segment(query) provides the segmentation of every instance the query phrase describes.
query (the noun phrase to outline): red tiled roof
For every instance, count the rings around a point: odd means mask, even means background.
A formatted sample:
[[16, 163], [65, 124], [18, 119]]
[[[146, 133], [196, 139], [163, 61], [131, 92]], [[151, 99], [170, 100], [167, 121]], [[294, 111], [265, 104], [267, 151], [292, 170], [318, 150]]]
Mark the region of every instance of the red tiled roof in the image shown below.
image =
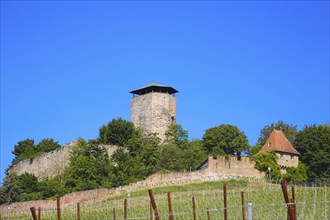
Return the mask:
[[288, 140], [282, 131], [276, 130], [274, 130], [271, 134], [267, 140], [265, 144], [262, 148], [258, 153], [262, 153], [270, 150], [274, 150], [280, 152], [288, 153], [297, 155], [301, 155], [300, 154], [292, 145]]

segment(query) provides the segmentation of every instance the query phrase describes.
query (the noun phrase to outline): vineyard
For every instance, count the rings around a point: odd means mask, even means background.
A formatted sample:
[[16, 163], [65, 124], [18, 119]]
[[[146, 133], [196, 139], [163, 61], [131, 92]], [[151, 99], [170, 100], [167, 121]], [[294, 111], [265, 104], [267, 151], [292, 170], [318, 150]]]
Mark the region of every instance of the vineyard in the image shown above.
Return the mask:
[[[216, 181], [206, 182], [184, 185], [179, 185], [155, 188], [152, 190], [159, 217], [159, 219], [173, 219], [177, 220], [184, 219], [224, 219], [224, 215], [227, 215], [227, 219], [248, 219], [248, 203], [252, 204], [252, 215], [253, 219], [280, 219], [282, 220], [287, 218], [287, 207], [284, 201], [280, 183], [250, 182], [243, 180], [231, 180], [229, 181]], [[85, 203], [70, 205], [61, 205], [59, 210], [55, 207], [51, 209], [44, 209], [35, 207], [38, 219], [47, 220], [58, 220], [58, 210], [62, 220], [81, 219], [81, 220], [106, 219], [143, 219], [147, 220], [156, 218], [151, 206], [150, 197], [147, 190], [127, 192], [115, 197], [110, 197], [109, 199], [95, 203]], [[330, 219], [330, 182], [319, 182], [315, 183], [296, 184], [294, 185], [297, 214], [297, 219]], [[9, 213], [1, 213], [1, 220], [16, 219], [32, 219], [32, 214], [28, 210], [23, 212]], [[226, 202], [224, 202], [224, 185], [226, 185]], [[287, 189], [291, 194], [292, 188], [290, 184]]]

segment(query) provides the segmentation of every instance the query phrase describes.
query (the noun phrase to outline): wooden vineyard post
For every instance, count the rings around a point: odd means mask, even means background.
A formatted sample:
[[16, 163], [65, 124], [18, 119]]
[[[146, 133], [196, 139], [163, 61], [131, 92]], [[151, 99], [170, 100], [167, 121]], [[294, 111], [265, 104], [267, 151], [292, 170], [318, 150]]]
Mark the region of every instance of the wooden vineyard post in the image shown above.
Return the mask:
[[210, 220], [210, 215], [209, 208], [207, 208], [207, 219]]
[[292, 188], [292, 201], [293, 205], [292, 203], [293, 209], [293, 215], [294, 219], [297, 219], [296, 206], [295, 190], [294, 186], [293, 185]]
[[224, 195], [223, 193], [224, 197], [224, 220], [227, 220], [227, 194], [226, 185], [225, 183], [223, 187], [223, 191]]
[[173, 215], [172, 207], [171, 202], [171, 193], [169, 192], [167, 193], [168, 197], [168, 202], [169, 216], [169, 220], [174, 220]]
[[124, 220], [127, 220], [127, 199], [125, 199], [124, 202]]
[[41, 208], [39, 206], [38, 211], [38, 220], [41, 220]]
[[[295, 202], [293, 197], [290, 201], [287, 190], [287, 183], [286, 178], [283, 178], [283, 180], [281, 184], [281, 186], [285, 202], [287, 205], [287, 220], [296, 220], [295, 209]], [[292, 195], [294, 198], [295, 196], [294, 191]]]
[[153, 220], [153, 212], [152, 203], [150, 200], [150, 220]]
[[61, 220], [61, 213], [60, 202], [60, 198], [58, 195], [57, 200], [57, 216], [58, 220]]
[[193, 213], [193, 219], [196, 220], [196, 209], [195, 202], [195, 198], [193, 195], [192, 199], [192, 203]]
[[242, 207], [242, 219], [245, 220], [245, 207], [244, 204], [245, 206], [244, 202], [245, 204], [244, 199], [244, 193], [245, 192], [241, 191], [241, 195]]
[[156, 204], [152, 190], [150, 190], [152, 189], [148, 190], [149, 194], [149, 196], [151, 200], [152, 207], [155, 214], [155, 219], [158, 220], [159, 220], [159, 216]]
[[31, 207], [30, 209], [32, 216], [33, 220], [37, 220], [36, 212], [34, 207]]
[[80, 203], [77, 203], [77, 220], [80, 220]]
[[116, 210], [117, 209], [113, 208], [113, 220], [116, 220]]

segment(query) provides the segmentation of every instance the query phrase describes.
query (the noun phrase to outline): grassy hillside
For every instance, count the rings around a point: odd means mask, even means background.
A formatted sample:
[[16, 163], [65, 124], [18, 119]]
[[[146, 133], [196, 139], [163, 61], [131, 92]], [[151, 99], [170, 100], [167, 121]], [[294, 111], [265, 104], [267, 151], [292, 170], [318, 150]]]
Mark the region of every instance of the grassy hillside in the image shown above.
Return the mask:
[[[242, 219], [241, 192], [244, 191], [245, 201], [245, 215], [247, 219], [247, 202], [252, 203], [253, 219], [286, 219], [286, 209], [280, 185], [257, 182], [252, 182], [231, 180], [229, 181], [216, 181], [185, 185], [179, 185], [155, 188], [153, 190], [159, 214], [161, 219], [168, 219], [168, 203], [167, 192], [171, 192], [171, 200], [174, 219], [193, 219], [192, 200], [194, 196], [196, 203], [196, 213], [197, 219], [207, 219], [207, 209], [209, 209], [210, 219], [223, 219], [224, 214], [223, 193], [223, 186], [226, 182], [227, 190], [228, 219]], [[124, 199], [127, 199], [128, 209], [127, 219], [150, 219], [150, 200], [147, 189], [123, 194], [98, 203], [87, 204], [80, 204], [80, 209], [81, 219], [91, 220], [94, 219], [113, 219], [114, 207], [116, 214], [116, 219], [123, 219], [124, 213]], [[297, 206], [297, 211], [298, 219], [330, 219], [330, 185], [323, 184], [313, 185], [305, 185], [295, 186]], [[77, 213], [76, 206], [64, 206], [62, 209], [62, 219], [76, 219]], [[41, 219], [57, 219], [56, 214], [56, 209], [45, 209], [41, 211]], [[30, 215], [18, 215], [14, 216], [10, 219], [28, 219]], [[291, 198], [291, 187], [288, 187], [289, 191]], [[7, 219], [4, 215], [1, 219]]]

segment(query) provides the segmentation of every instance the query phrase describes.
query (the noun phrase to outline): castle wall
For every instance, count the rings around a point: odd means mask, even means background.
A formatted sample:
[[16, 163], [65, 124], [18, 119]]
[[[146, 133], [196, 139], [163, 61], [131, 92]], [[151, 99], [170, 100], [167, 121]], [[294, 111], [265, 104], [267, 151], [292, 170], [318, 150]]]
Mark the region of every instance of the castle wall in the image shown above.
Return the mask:
[[210, 173], [220, 173], [226, 175], [248, 176], [260, 177], [260, 178], [264, 176], [264, 173], [262, 173], [254, 168], [255, 164], [254, 160], [253, 162], [249, 157], [240, 157], [240, 161], [237, 157], [231, 156], [227, 159], [223, 156], [215, 158], [211, 156], [209, 156], [208, 161], [208, 166], [207, 168]]
[[295, 155], [286, 153], [276, 152], [276, 154], [278, 158], [277, 163], [280, 165], [281, 169], [281, 173], [286, 173], [286, 169], [289, 167], [297, 167], [299, 163], [299, 157]]
[[[61, 148], [41, 155], [35, 158], [22, 161], [15, 165], [8, 170], [9, 174], [14, 173], [17, 175], [20, 175], [26, 173], [30, 173], [36, 176], [40, 180], [56, 176], [63, 172], [65, 168], [69, 165], [70, 161], [70, 153], [71, 149], [75, 146], [75, 142], [70, 142], [69, 144], [65, 145]], [[112, 155], [117, 148], [116, 146], [104, 145], [100, 145], [107, 149], [109, 155]]]
[[[76, 192], [64, 195], [61, 199], [62, 205], [67, 205], [85, 202], [92, 202], [104, 200], [112, 196], [136, 190], [147, 189], [161, 186], [185, 184], [209, 181], [213, 181], [233, 179], [240, 179], [259, 181], [263, 181], [264, 177], [264, 173], [261, 173], [255, 169], [255, 172], [251, 171], [250, 162], [248, 158], [239, 162], [233, 159], [229, 162], [225, 162], [223, 156], [222, 158], [209, 160], [211, 165], [211, 169], [206, 168], [206, 169], [190, 172], [158, 173], [150, 176], [144, 180], [124, 186], [110, 189], [99, 189]], [[5, 214], [10, 206], [12, 213], [17, 212], [30, 212], [30, 207], [52, 208], [56, 208], [56, 200], [39, 200], [37, 201], [19, 202], [0, 206], [0, 213]], [[230, 170], [232, 172], [226, 172], [226, 170]], [[215, 167], [217, 163], [219, 167]]]
[[162, 141], [165, 140], [165, 133], [168, 128], [171, 124], [176, 122], [176, 101], [175, 97], [166, 93], [152, 92], [146, 94], [134, 97], [131, 101], [131, 120], [136, 127], [139, 127], [149, 133], [155, 133]]

